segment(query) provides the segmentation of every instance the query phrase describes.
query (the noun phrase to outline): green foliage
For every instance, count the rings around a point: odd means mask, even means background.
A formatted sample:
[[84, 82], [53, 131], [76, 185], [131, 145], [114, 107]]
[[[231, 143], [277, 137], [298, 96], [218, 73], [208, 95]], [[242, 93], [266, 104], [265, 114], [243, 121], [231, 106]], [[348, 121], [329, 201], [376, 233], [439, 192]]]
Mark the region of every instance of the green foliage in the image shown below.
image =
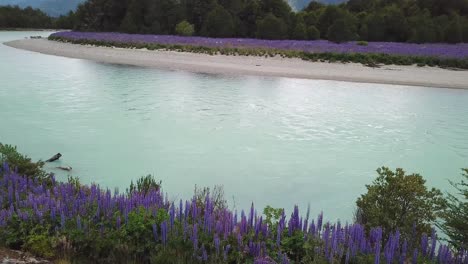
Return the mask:
[[130, 194], [135, 192], [140, 193], [146, 194], [147, 193], [151, 190], [156, 189], [154, 190], [159, 190], [161, 187], [161, 181], [157, 182], [152, 175], [146, 175], [148, 176], [141, 177], [136, 181], [136, 185], [135, 185], [132, 180], [130, 186], [126, 193]]
[[294, 28], [294, 30], [292, 34], [292, 39], [301, 40], [309, 39], [308, 38], [308, 34], [307, 29], [304, 22], [302, 20], [298, 22], [297, 22]]
[[368, 42], [366, 41], [359, 41], [355, 44], [362, 46], [368, 46]]
[[445, 36], [446, 36], [445, 40], [449, 43], [459, 43], [463, 41], [463, 30], [462, 25], [460, 20], [462, 20], [457, 16], [456, 15], [448, 25], [445, 31]]
[[450, 182], [452, 186], [456, 189], [457, 193], [456, 195], [448, 194], [447, 199], [448, 203], [446, 211], [443, 213], [442, 218], [443, 222], [438, 225], [444, 232], [448, 236], [448, 240], [451, 245], [458, 249], [463, 248], [468, 248], [468, 224], [467, 226], [468, 218], [468, 169], [463, 169], [462, 175], [464, 179], [459, 183]]
[[328, 36], [328, 40], [331, 41], [338, 43], [354, 40], [357, 38], [356, 29], [353, 23], [348, 19], [343, 18], [337, 20], [329, 27], [327, 35]]
[[234, 23], [231, 14], [227, 11], [221, 6], [218, 6], [210, 12], [209, 12], [205, 21], [202, 28], [202, 35], [213, 37], [230, 37], [234, 35]]
[[[317, 1], [311, 1], [305, 9], [294, 12], [286, 0], [186, 0], [182, 1], [170, 0], [86, 0], [77, 10], [59, 18], [52, 18], [38, 10], [30, 8], [0, 7], [0, 28], [71, 28], [84, 31], [118, 31], [131, 33], [158, 34], [199, 35], [217, 37], [256, 37], [268, 39], [315, 39], [319, 36], [324, 39], [328, 39], [329, 29], [336, 23], [330, 40], [335, 41], [347, 35], [349, 30], [354, 34], [359, 34], [360, 40], [373, 41], [389, 41], [422, 43], [431, 42], [448, 42], [453, 43], [468, 42], [468, 0], [349, 0], [339, 5], [325, 5]], [[347, 28], [343, 30], [337, 26], [344, 24], [341, 19], [345, 19]], [[318, 29], [319, 34], [311, 33], [312, 25]], [[182, 21], [187, 21], [181, 27], [177, 29], [178, 24]], [[193, 25], [193, 31], [188, 25]]]
[[278, 223], [282, 214], [283, 214], [284, 209], [280, 208], [274, 208], [270, 206], [266, 206], [264, 209], [263, 214], [266, 216], [265, 221], [268, 225], [269, 226], [276, 226]]
[[191, 36], [194, 34], [195, 30], [194, 31], [194, 26], [187, 21], [185, 20], [176, 25], [175, 31], [177, 35], [186, 36]]
[[194, 191], [194, 196], [197, 202], [197, 205], [202, 206], [204, 205], [204, 202], [207, 196], [209, 196], [214, 205], [215, 210], [219, 210], [226, 209], [228, 208], [227, 201], [224, 194], [224, 190], [223, 186], [219, 185], [215, 185], [212, 190], [208, 187], [198, 188], [196, 185]]
[[43, 179], [48, 178], [48, 174], [44, 171], [42, 169], [44, 165], [43, 161], [34, 162], [28, 157], [19, 153], [17, 150], [16, 146], [5, 144], [0, 143], [0, 164], [3, 164], [5, 162], [12, 168], [16, 169], [20, 175], [24, 175], [33, 178]]
[[[374, 226], [381, 226], [385, 234], [399, 230], [404, 238], [411, 239], [416, 239], [423, 233], [430, 233], [432, 225], [445, 206], [445, 200], [439, 190], [433, 188], [429, 190], [425, 185], [425, 181], [421, 175], [417, 174], [406, 174], [404, 170], [399, 168], [394, 172], [385, 167], [377, 169], [378, 176], [374, 181], [372, 185], [366, 185], [367, 193], [362, 195], [356, 202], [358, 210], [356, 220], [360, 223], [364, 225], [369, 229]], [[413, 230], [413, 225], [415, 225], [416, 230]]]
[[267, 39], [283, 39], [287, 37], [287, 27], [283, 19], [277, 17], [271, 13], [270, 13], [266, 15], [266, 17], [258, 21], [257, 22], [257, 36], [258, 38]]
[[314, 26], [310, 26], [307, 30], [307, 35], [309, 40], [316, 40], [320, 39], [320, 31]]
[[33, 9], [29, 7], [23, 9], [16, 6], [0, 6], [0, 28], [53, 28], [54, 26], [53, 19], [43, 12], [38, 9]]
[[37, 225], [30, 234], [26, 237], [25, 242], [23, 249], [37, 256], [46, 258], [50, 258], [55, 257], [55, 247], [54, 249], [55, 244], [54, 237], [50, 235], [48, 231], [43, 229], [41, 225]]

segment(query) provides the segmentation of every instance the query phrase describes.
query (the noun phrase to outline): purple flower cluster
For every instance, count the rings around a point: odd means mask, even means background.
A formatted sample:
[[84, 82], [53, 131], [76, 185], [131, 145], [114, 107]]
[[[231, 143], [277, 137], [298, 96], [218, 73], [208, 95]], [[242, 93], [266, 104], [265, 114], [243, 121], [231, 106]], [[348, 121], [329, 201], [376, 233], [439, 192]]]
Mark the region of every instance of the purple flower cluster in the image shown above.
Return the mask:
[[253, 48], [272, 49], [301, 51], [315, 53], [322, 53], [326, 52], [337, 53], [372, 53], [396, 55], [423, 56], [440, 57], [462, 59], [468, 57], [468, 44], [447, 44], [443, 43], [431, 44], [420, 44], [389, 42], [369, 42], [368, 45], [360, 45], [356, 42], [351, 42], [338, 44], [324, 40], [310, 41], [288, 40], [269, 40], [238, 38], [217, 38], [195, 37], [188, 37], [168, 35], [149, 35], [99, 32], [100, 33], [86, 32], [75, 32], [60, 32], [52, 34], [51, 36], [74, 40], [88, 40], [112, 42], [125, 43], [145, 43], [150, 44], [183, 45], [228, 48]]
[[[299, 209], [296, 205], [288, 219], [283, 211], [276, 224], [270, 224], [256, 210], [253, 204], [247, 214], [243, 209], [238, 217], [237, 212], [224, 208], [217, 208], [209, 195], [202, 202], [195, 198], [184, 202], [180, 201], [178, 206], [168, 201], [161, 191], [156, 189], [143, 193], [121, 194], [102, 189], [95, 185], [82, 185], [78, 187], [70, 183], [52, 182], [51, 186], [17, 174], [4, 164], [0, 171], [0, 207], [0, 231], [8, 229], [15, 219], [25, 222], [41, 225], [47, 222], [59, 232], [71, 226], [85, 234], [91, 229], [100, 230], [101, 234], [111, 229], [118, 230], [129, 225], [129, 213], [144, 210], [155, 217], [158, 211], [166, 211], [168, 217], [157, 223], [151, 225], [147, 235], [156, 244], [160, 244], [164, 247], [171, 246], [171, 241], [183, 240], [192, 245], [194, 257], [201, 261], [220, 260], [226, 261], [232, 252], [250, 259], [259, 264], [276, 263], [290, 263], [288, 252], [283, 252], [284, 241], [288, 238], [295, 237], [305, 241], [315, 241], [313, 251], [324, 258], [329, 263], [337, 263], [343, 261], [347, 264], [357, 257], [363, 255], [373, 257], [376, 264], [381, 263], [411, 263], [417, 263], [419, 258], [440, 263], [468, 264], [468, 251], [453, 252], [445, 245], [437, 243], [435, 230], [430, 237], [424, 235], [420, 244], [415, 246], [413, 251], [408, 254], [408, 241], [402, 238], [399, 232], [392, 233], [388, 238], [384, 238], [382, 228], [378, 227], [374, 228], [367, 233], [362, 225], [323, 222], [323, 214], [311, 220], [308, 212], [304, 218], [299, 214]], [[104, 228], [100, 223], [104, 221], [108, 224]]]

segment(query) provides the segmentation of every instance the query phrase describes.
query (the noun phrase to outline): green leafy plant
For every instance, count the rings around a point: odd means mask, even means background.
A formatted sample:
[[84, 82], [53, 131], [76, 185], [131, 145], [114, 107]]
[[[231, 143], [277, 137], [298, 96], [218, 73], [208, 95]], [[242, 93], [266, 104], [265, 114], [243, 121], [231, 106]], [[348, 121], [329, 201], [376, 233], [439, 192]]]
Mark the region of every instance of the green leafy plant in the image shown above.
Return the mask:
[[371, 185], [366, 185], [367, 193], [363, 194], [357, 201], [357, 210], [356, 217], [357, 222], [364, 225], [369, 229], [375, 226], [381, 226], [385, 234], [399, 230], [406, 239], [415, 239], [423, 233], [431, 233], [431, 225], [434, 224], [437, 217], [441, 213], [445, 206], [445, 201], [440, 190], [434, 188], [428, 189], [425, 185], [425, 181], [421, 175], [417, 174], [406, 174], [403, 169], [398, 168], [395, 172], [386, 167], [382, 167], [377, 170], [378, 176]]
[[24, 175], [30, 177], [34, 177], [42, 179], [44, 178], [48, 178], [48, 174], [43, 170], [44, 162], [40, 161], [34, 163], [29, 157], [18, 152], [16, 146], [5, 144], [0, 143], [0, 164], [7, 163], [12, 168], [17, 170], [20, 175]]
[[461, 248], [468, 248], [468, 182], [465, 180], [468, 180], [468, 169], [463, 169], [462, 175], [464, 179], [459, 183], [450, 182], [453, 187], [458, 191], [457, 195], [447, 194], [447, 210], [443, 213], [442, 218], [443, 222], [438, 225], [444, 232], [448, 236], [448, 240], [451, 245], [458, 249]]
[[195, 31], [194, 26], [187, 21], [185, 20], [182, 21], [176, 25], [175, 31], [177, 35], [186, 36], [191, 36], [193, 35]]
[[148, 175], [146, 176], [138, 178], [135, 185], [132, 180], [130, 186], [127, 190], [128, 193], [138, 192], [139, 193], [145, 193], [143, 194], [149, 193], [147, 192], [154, 189], [158, 191], [161, 187], [162, 182], [161, 181], [157, 182], [152, 175]]

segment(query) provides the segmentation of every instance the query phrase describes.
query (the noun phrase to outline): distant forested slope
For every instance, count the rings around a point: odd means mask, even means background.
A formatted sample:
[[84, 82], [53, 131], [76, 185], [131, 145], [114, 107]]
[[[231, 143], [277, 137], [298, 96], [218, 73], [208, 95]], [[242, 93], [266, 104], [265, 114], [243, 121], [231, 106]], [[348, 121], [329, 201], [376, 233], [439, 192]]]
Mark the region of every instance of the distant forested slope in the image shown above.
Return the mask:
[[[21, 7], [25, 7], [30, 6], [34, 8], [38, 8], [48, 14], [52, 16], [57, 16], [62, 15], [67, 13], [71, 10], [75, 10], [79, 4], [84, 2], [86, 0], [0, 0], [0, 5], [17, 5]], [[292, 8], [296, 10], [300, 10], [307, 6], [310, 0], [288, 0], [288, 1]], [[320, 2], [333, 4], [340, 3], [346, 0], [322, 0]]]
[[351, 0], [339, 5], [325, 5], [320, 2], [311, 2], [302, 11], [295, 11], [285, 0], [127, 0], [88, 0], [77, 9], [75, 29], [83, 31], [116, 31], [130, 33], [196, 35], [212, 37], [229, 37], [275, 39], [294, 39], [301, 40], [326, 39], [337, 42], [353, 40], [400, 42], [446, 42], [451, 43], [468, 42], [468, 0]]
[[0, 6], [13, 5], [17, 5], [20, 7], [25, 7], [30, 6], [34, 8], [38, 8], [48, 14], [52, 16], [57, 16], [65, 14], [72, 10], [74, 11], [80, 3], [84, 3], [84, 0], [0, 0]]

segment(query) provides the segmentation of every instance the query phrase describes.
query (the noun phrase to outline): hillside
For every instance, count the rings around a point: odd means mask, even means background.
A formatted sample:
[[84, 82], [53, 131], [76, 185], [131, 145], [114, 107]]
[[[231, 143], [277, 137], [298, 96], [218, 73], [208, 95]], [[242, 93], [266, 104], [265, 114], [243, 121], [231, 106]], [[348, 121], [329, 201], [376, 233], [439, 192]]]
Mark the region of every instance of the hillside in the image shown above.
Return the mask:
[[75, 10], [79, 3], [84, 2], [84, 0], [0, 0], [0, 5], [17, 5], [21, 7], [25, 7], [30, 6], [34, 8], [38, 8], [42, 10], [48, 14], [52, 16], [57, 16], [65, 14], [71, 10]]

